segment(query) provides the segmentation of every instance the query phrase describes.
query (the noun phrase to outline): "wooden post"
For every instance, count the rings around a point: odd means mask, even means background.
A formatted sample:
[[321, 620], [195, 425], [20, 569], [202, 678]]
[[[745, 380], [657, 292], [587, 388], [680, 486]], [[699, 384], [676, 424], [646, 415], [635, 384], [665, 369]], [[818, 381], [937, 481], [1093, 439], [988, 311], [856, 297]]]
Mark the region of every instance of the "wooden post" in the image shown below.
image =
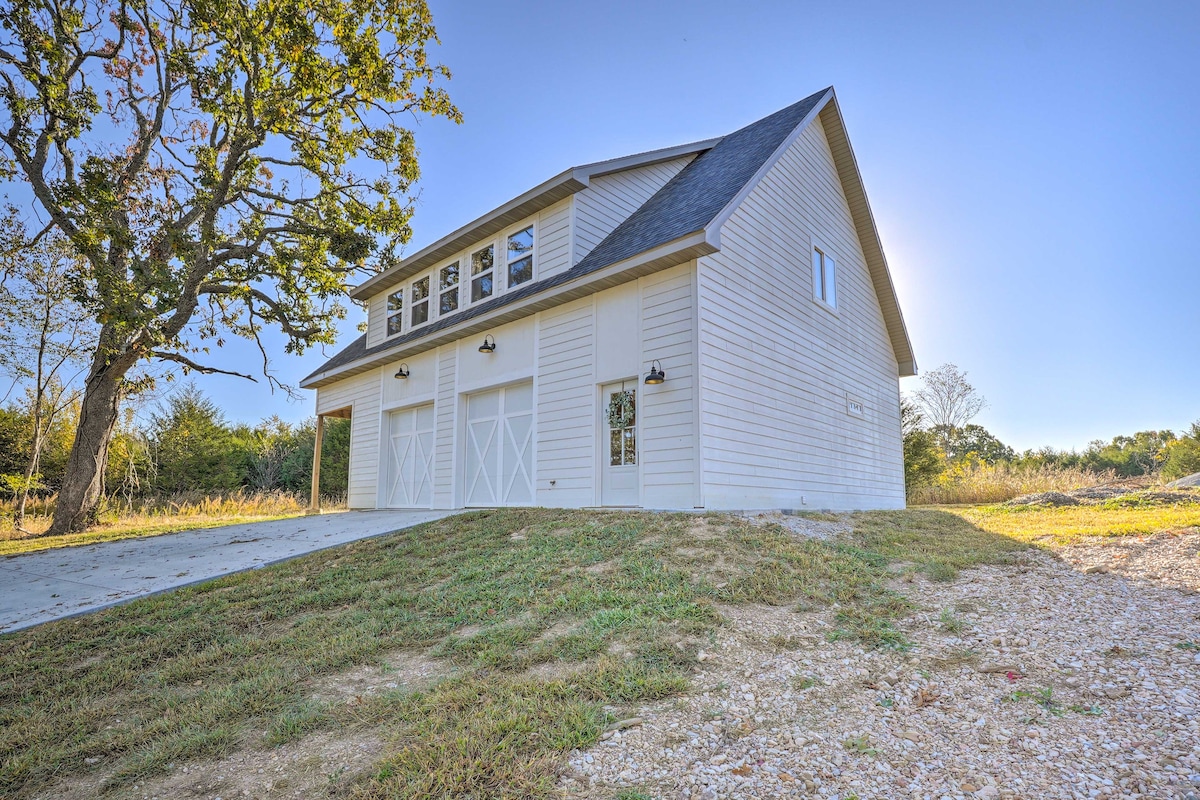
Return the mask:
[[317, 415], [316, 422], [314, 452], [312, 470], [311, 494], [309, 508], [309, 513], [320, 513], [320, 472], [323, 438], [324, 416]]

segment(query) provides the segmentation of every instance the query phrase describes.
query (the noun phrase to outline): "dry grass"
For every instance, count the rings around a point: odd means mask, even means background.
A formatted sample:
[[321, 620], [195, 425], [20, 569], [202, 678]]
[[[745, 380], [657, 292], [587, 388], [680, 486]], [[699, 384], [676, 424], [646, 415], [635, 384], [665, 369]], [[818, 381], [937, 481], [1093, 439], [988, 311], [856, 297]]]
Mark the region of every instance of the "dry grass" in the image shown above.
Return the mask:
[[1003, 502], [1022, 495], [1051, 491], [1067, 492], [1076, 489], [1098, 485], [1113, 481], [1116, 477], [1111, 472], [1095, 473], [1076, 468], [1045, 466], [1034, 468], [1015, 467], [1006, 463], [991, 465], [975, 462], [953, 465], [942, 474], [933, 485], [913, 489], [908, 498], [910, 505], [971, 505]]
[[[304, 514], [308, 497], [286, 492], [236, 492], [226, 495], [181, 494], [163, 498], [138, 499], [132, 503], [110, 503], [101, 513], [97, 525], [85, 532], [63, 536], [48, 537], [43, 535], [50, 525], [54, 498], [39, 499], [29, 505], [25, 524], [28, 534], [15, 529], [12, 524], [13, 507], [11, 501], [0, 506], [0, 556], [54, 548], [157, 535], [193, 529], [285, 518]], [[345, 504], [337, 502], [325, 505], [335, 509]]]
[[1055, 507], [1047, 506], [1013, 506], [949, 507], [942, 509], [962, 518], [982, 530], [1020, 541], [1044, 544], [1070, 544], [1088, 537], [1113, 537], [1135, 535], [1150, 535], [1163, 532], [1200, 529], [1200, 502], [1139, 505], [1117, 498], [1099, 504]]

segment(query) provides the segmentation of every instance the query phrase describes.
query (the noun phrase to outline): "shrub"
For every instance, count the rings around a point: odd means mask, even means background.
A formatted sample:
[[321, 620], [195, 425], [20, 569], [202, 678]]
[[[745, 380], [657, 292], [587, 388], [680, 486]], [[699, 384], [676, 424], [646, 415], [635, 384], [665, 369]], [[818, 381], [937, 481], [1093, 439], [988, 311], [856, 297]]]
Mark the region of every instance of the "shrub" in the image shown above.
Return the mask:
[[1188, 432], [1175, 441], [1169, 443], [1164, 450], [1164, 459], [1162, 469], [1162, 477], [1167, 480], [1171, 480], [1200, 472], [1200, 419], [1191, 425]]

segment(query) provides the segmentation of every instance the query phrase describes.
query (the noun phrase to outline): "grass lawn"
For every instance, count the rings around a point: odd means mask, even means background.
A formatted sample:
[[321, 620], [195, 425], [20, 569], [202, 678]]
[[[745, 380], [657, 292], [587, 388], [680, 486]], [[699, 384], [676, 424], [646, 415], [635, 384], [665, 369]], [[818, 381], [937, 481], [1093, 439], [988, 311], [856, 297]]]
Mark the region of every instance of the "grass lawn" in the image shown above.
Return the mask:
[[1117, 537], [1131, 535], [1150, 535], [1163, 532], [1200, 529], [1200, 502], [1160, 505], [1140, 503], [1135, 499], [1116, 498], [1099, 504], [1055, 507], [1041, 506], [945, 506], [940, 509], [953, 514], [984, 530], [1030, 543], [1060, 545], [1077, 543], [1089, 537]]
[[[372, 773], [333, 788], [363, 798], [548, 797], [567, 751], [594, 743], [623, 706], [686, 692], [697, 653], [723, 623], [722, 605], [756, 603], [817, 607], [837, 603], [839, 628], [831, 634], [881, 646], [907, 646], [891, 621], [908, 610], [908, 602], [887, 589], [892, 561], [945, 580], [972, 564], [1005, 559], [1024, 545], [940, 509], [855, 514], [856, 533], [839, 542], [800, 540], [778, 529], [720, 515], [509, 510], [472, 513], [67, 620], [0, 637], [0, 795], [21, 798], [85, 779], [99, 779], [105, 789], [123, 788], [197, 759], [290, 742], [322, 730], [370, 728], [390, 749]], [[312, 688], [318, 679], [376, 663], [395, 653], [417, 653], [446, 665], [449, 676], [424, 688], [399, 688], [348, 704], [321, 701]]]

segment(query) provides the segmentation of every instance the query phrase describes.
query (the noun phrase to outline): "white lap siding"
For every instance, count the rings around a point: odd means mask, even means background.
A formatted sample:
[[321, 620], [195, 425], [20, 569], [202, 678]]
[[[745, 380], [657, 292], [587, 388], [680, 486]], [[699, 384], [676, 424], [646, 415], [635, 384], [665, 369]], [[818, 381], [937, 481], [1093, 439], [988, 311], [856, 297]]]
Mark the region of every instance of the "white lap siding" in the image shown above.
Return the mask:
[[[904, 506], [897, 364], [852, 219], [821, 123], [815, 119], [739, 206], [721, 230], [721, 251], [699, 260], [701, 403], [705, 503], [709, 508], [892, 508]], [[810, 250], [817, 241], [837, 260], [837, 313], [814, 300]], [[862, 404], [862, 416], [847, 413], [849, 399]]]
[[458, 408], [457, 387], [457, 348], [453, 345], [446, 345], [437, 350], [438, 372], [437, 385], [434, 472], [434, 508], [452, 508], [458, 505], [455, 495], [457, 412]]
[[589, 186], [574, 195], [575, 239], [575, 252], [574, 263], [577, 263], [601, 241], [689, 163], [695, 157], [691, 155], [660, 163], [631, 169], [592, 178]]
[[594, 347], [593, 324], [593, 298], [587, 298], [541, 313], [538, 322], [536, 422], [537, 456], [537, 501], [539, 505], [558, 507], [580, 507], [594, 504], [594, 451], [597, 390], [593, 378]]
[[643, 377], [653, 359], [658, 359], [666, 375], [666, 382], [658, 385], [639, 384], [642, 406], [639, 448], [642, 474], [642, 505], [648, 508], [691, 508], [702, 504], [698, 482], [698, 458], [696, 413], [695, 268], [694, 262], [640, 279], [642, 366], [637, 377]]
[[381, 435], [380, 426], [380, 370], [373, 370], [364, 374], [343, 380], [318, 390], [317, 403], [318, 414], [347, 408], [351, 409], [351, 433], [347, 503], [350, 508], [372, 508], [376, 506], [380, 469], [379, 448]]
[[571, 211], [571, 199], [562, 202], [542, 211], [538, 216], [535, 250], [537, 261], [536, 278], [546, 278], [564, 271], [571, 266], [571, 233], [570, 229]]
[[[695, 262], [689, 262], [492, 330], [498, 350], [492, 355], [478, 353], [479, 335], [405, 358], [411, 376], [402, 382], [393, 377], [399, 362], [318, 390], [321, 411], [352, 407], [350, 503], [355, 509], [387, 504], [378, 491], [388, 467], [381, 459], [381, 411], [434, 402], [433, 506], [443, 508], [462, 506], [463, 408], [469, 394], [535, 379], [535, 503], [546, 506], [579, 507], [600, 504], [600, 459], [605, 453], [597, 445], [600, 428], [599, 394], [601, 385], [628, 379], [638, 389], [640, 505], [650, 508], [690, 508], [700, 505], [697, 383]], [[649, 387], [642, 382], [652, 360], [658, 359], [668, 376], [664, 384]]]

